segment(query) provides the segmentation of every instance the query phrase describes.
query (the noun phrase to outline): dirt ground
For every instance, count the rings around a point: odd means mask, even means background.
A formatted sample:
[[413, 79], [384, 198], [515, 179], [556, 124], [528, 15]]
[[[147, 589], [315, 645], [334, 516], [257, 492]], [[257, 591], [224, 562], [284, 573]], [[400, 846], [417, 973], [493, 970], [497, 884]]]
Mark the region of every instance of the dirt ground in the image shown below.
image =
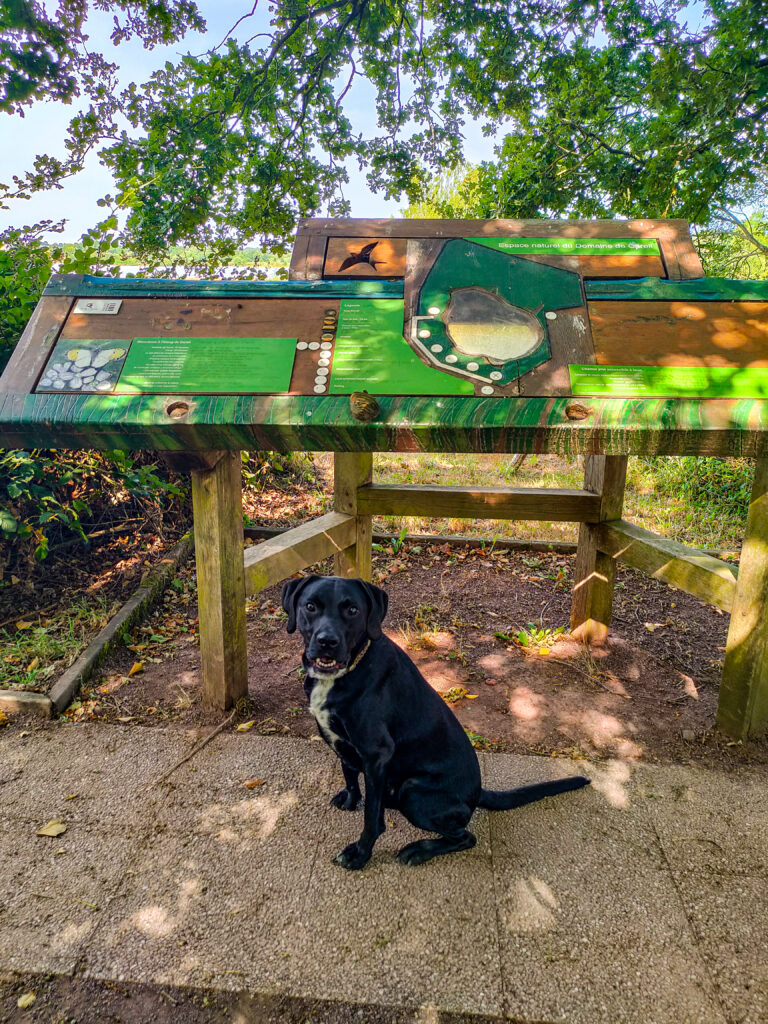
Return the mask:
[[[388, 590], [391, 605], [384, 629], [415, 661], [431, 685], [442, 693], [478, 748], [559, 756], [768, 764], [768, 744], [732, 744], [714, 730], [717, 693], [729, 617], [689, 596], [626, 568], [619, 571], [615, 600], [614, 626], [606, 649], [587, 648], [567, 638], [573, 557], [547, 553], [473, 550], [445, 544], [407, 545], [398, 552], [383, 551], [374, 555], [374, 579]], [[197, 729], [220, 723], [226, 716], [201, 708], [193, 570], [190, 566], [153, 619], [133, 633], [129, 646], [119, 650], [67, 716], [145, 725], [162, 724]], [[271, 588], [248, 606], [249, 701], [237, 717], [262, 733], [314, 738], [316, 734], [299, 679], [301, 638], [286, 635], [278, 588]]]
[[[381, 1006], [353, 1005], [329, 1001], [206, 990], [187, 990], [172, 986], [157, 986], [124, 982], [99, 981], [76, 976], [71, 977], [37, 977], [0, 979], [0, 1024], [122, 1024], [220, 1024], [227, 1021], [236, 1021], [240, 1024], [417, 1024], [423, 1020], [423, 1011]], [[494, 1019], [478, 1015], [459, 1015], [433, 1011], [434, 1024], [484, 1024]], [[18, 1007], [18, 1000], [30, 993], [36, 997], [29, 1008]]]

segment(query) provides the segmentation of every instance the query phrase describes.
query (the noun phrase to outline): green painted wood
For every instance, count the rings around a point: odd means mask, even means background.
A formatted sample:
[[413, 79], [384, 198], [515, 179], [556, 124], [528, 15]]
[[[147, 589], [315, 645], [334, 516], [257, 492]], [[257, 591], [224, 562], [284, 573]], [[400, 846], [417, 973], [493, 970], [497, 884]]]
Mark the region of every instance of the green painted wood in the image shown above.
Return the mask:
[[[555, 452], [565, 454], [623, 454], [768, 456], [768, 401], [745, 399], [591, 399], [584, 420], [569, 419], [574, 403], [570, 397], [473, 398], [379, 397], [380, 417], [367, 424], [353, 418], [346, 396], [102, 396], [0, 393], [0, 447], [85, 447], [159, 450], [259, 449], [263, 450], [517, 452]], [[165, 409], [185, 403], [189, 411], [175, 419]]]
[[763, 302], [768, 301], [768, 281], [749, 281], [718, 278], [703, 278], [681, 281], [652, 278], [613, 280], [588, 280], [584, 283], [586, 295], [589, 300], [648, 301], [754, 301]]
[[399, 281], [385, 281], [349, 279], [329, 281], [198, 281], [155, 279], [123, 279], [82, 275], [63, 275], [53, 274], [43, 292], [45, 296], [109, 297], [178, 297], [277, 298], [325, 298], [360, 297], [372, 298], [403, 297], [403, 283]]

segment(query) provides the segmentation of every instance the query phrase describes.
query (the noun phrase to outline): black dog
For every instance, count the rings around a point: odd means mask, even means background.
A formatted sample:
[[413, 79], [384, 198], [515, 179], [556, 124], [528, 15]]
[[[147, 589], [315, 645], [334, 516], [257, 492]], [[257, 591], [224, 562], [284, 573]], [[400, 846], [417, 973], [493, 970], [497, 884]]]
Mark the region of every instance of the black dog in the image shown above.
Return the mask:
[[282, 590], [282, 604], [288, 615], [287, 629], [290, 634], [298, 627], [306, 643], [302, 661], [307, 672], [304, 686], [321, 735], [340, 758], [346, 787], [331, 799], [336, 808], [353, 811], [361, 798], [359, 773], [365, 777], [364, 827], [360, 839], [340, 852], [334, 861], [349, 869], [361, 869], [370, 858], [375, 841], [384, 830], [384, 807], [397, 808], [414, 826], [441, 836], [412, 843], [399, 850], [398, 859], [411, 866], [422, 863], [437, 855], [472, 848], [477, 840], [466, 828], [476, 807], [502, 811], [590, 784], [587, 778], [576, 776], [500, 792], [482, 789], [478, 759], [461, 725], [440, 696], [429, 685], [410, 659], [380, 631], [389, 600], [383, 590], [364, 581], [312, 575], [287, 582]]

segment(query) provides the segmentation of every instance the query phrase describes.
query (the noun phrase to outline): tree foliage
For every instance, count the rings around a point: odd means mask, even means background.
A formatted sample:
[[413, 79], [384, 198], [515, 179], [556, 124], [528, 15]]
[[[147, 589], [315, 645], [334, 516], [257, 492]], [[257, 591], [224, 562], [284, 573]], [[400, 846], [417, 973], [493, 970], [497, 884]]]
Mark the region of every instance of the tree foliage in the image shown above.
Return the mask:
[[[57, 5], [46, 5], [38, 0], [3, 0], [0, 4], [0, 111], [23, 113], [23, 107], [36, 99], [44, 98], [70, 101], [84, 90], [91, 95], [98, 95], [114, 71], [114, 66], [101, 55], [88, 49], [84, 25], [89, 9], [89, 0], [59, 0]], [[137, 34], [148, 47], [177, 40], [190, 27], [202, 28], [204, 24], [192, 0], [95, 0], [94, 9], [109, 10], [113, 16], [112, 39], [116, 44]]]
[[[40, 71], [26, 97], [67, 94], [70, 71], [91, 102], [72, 122], [66, 160], [42, 154], [34, 167], [5, 190], [8, 197], [50, 187], [77, 169], [95, 145], [114, 175], [118, 191], [105, 202], [122, 214], [123, 237], [150, 266], [168, 244], [201, 246], [220, 260], [257, 235], [287, 238], [300, 214], [345, 212], [344, 183], [355, 160], [378, 191], [421, 201], [435, 177], [465, 160], [463, 127], [470, 118], [497, 139], [496, 158], [480, 164], [469, 198], [478, 216], [680, 216], [700, 224], [761, 198], [768, 163], [768, 12], [765, 0], [708, 0], [689, 9], [681, 0], [484, 0], [272, 0], [269, 30], [242, 38], [257, 5], [238, 20], [238, 31], [200, 55], [187, 54], [120, 92], [110, 87], [110, 65], [82, 67], [71, 44], [50, 38], [41, 9], [30, 0], [11, 0], [39, 19], [26, 36], [38, 36], [59, 61], [55, 75]], [[114, 38], [133, 32], [149, 42], [176, 38], [202, 18], [191, 0], [99, 0], [99, 5], [127, 19]], [[364, 133], [353, 120], [362, 84], [374, 98], [377, 128]], [[82, 32], [85, 0], [61, 2]]]

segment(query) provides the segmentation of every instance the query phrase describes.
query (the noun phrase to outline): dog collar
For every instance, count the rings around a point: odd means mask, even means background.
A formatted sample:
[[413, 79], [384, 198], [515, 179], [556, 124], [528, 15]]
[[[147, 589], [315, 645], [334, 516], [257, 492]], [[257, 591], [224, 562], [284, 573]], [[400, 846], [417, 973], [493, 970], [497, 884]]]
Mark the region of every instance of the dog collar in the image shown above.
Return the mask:
[[360, 663], [369, 649], [371, 642], [369, 639], [349, 667], [344, 671], [347, 673], [352, 672]]

